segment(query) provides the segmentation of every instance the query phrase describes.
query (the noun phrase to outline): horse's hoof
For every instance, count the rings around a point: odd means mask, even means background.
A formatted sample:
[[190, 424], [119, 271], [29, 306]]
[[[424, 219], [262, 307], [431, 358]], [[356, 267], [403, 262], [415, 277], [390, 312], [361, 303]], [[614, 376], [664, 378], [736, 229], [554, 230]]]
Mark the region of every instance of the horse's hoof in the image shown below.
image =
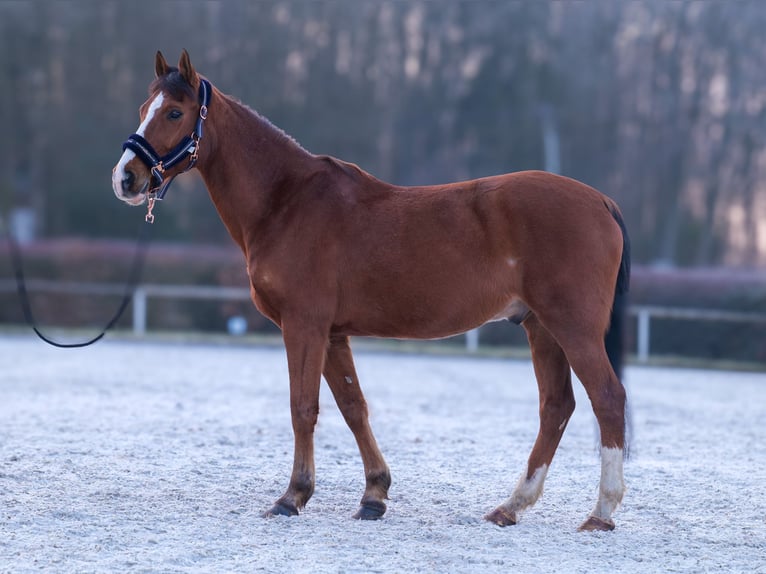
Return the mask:
[[501, 527], [509, 526], [517, 524], [517, 517], [515, 512], [507, 510], [501, 507], [499, 507], [490, 513], [484, 516], [484, 519]]
[[615, 527], [615, 523], [610, 519], [605, 520], [595, 516], [591, 516], [577, 529], [582, 532], [587, 531], [612, 531]]
[[354, 514], [354, 518], [360, 520], [378, 520], [382, 518], [387, 508], [383, 502], [377, 501], [370, 501], [361, 503], [359, 510]]
[[276, 502], [272, 508], [264, 513], [262, 517], [267, 518], [277, 516], [295, 516], [299, 515], [298, 509], [294, 505], [283, 502]]

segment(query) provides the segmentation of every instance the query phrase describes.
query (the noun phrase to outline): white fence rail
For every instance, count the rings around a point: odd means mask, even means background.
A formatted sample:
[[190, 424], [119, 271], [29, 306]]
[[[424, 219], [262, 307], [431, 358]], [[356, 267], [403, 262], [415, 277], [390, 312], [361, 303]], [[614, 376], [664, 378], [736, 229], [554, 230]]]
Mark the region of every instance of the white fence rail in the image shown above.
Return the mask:
[[[637, 317], [637, 361], [646, 363], [651, 355], [651, 324], [653, 319], [668, 319], [762, 324], [766, 329], [766, 313], [755, 313], [705, 309], [638, 305], [628, 308], [628, 314]], [[134, 334], [141, 335], [147, 331], [148, 299], [155, 298], [221, 300], [232, 300], [245, 301], [250, 299], [250, 292], [248, 288], [155, 284], [142, 284], [136, 288], [132, 303], [132, 326]], [[102, 296], [119, 296], [124, 294], [124, 287], [108, 284], [71, 282], [66, 283], [42, 280], [31, 280], [26, 283], [28, 292]], [[477, 351], [480, 343], [479, 328], [466, 332], [466, 347], [469, 352]], [[0, 280], [0, 292], [16, 292], [16, 283], [12, 280]]]
[[634, 306], [629, 308], [628, 313], [637, 317], [637, 361], [642, 362], [648, 361], [651, 351], [650, 347], [651, 335], [651, 322], [652, 318], [720, 322], [745, 323], [763, 324], [766, 329], [766, 313], [743, 312], [720, 310], [668, 307], [652, 306]]
[[[132, 324], [133, 332], [138, 335], [144, 334], [147, 328], [148, 298], [196, 299], [211, 300], [250, 300], [250, 289], [218, 286], [200, 286], [157, 284], [140, 284], [134, 291], [132, 301]], [[60, 282], [44, 280], [30, 280], [25, 283], [28, 292], [67, 294], [89, 296], [122, 296], [125, 292], [125, 287], [109, 284], [72, 282]], [[9, 292], [17, 290], [16, 282], [9, 280], [0, 280], [0, 292]]]

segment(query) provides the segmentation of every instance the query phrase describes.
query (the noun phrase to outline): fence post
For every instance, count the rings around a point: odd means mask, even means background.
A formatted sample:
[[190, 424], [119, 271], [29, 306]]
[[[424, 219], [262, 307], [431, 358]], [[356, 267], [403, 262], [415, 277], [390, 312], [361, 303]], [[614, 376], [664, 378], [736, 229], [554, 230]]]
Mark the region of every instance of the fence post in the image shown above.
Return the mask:
[[470, 330], [465, 333], [466, 339], [466, 348], [468, 352], [473, 353], [478, 351], [479, 341], [479, 327], [474, 329]]
[[637, 349], [638, 361], [644, 363], [648, 361], [650, 352], [650, 322], [651, 314], [649, 309], [643, 307], [638, 309], [638, 318]]
[[139, 286], [135, 290], [132, 303], [133, 321], [133, 331], [134, 335], [144, 335], [146, 331], [147, 299], [147, 294], [145, 288]]

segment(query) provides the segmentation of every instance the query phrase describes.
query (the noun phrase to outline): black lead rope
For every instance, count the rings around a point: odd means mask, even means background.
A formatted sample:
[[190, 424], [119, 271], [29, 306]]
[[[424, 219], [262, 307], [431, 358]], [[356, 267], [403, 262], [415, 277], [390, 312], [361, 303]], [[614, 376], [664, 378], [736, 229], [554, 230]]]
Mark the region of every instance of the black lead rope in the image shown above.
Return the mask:
[[98, 335], [86, 341], [74, 343], [62, 343], [54, 340], [42, 333], [35, 319], [32, 311], [23, 270], [23, 263], [20, 248], [9, 229], [6, 233], [10, 247], [10, 252], [17, 285], [17, 291], [26, 322], [33, 330], [41, 340], [50, 345], [60, 348], [81, 348], [94, 344], [103, 338], [107, 332], [115, 326], [131, 301], [136, 288], [140, 280], [150, 239], [152, 227], [150, 223], [144, 223], [140, 229], [135, 252], [122, 300], [114, 315]]

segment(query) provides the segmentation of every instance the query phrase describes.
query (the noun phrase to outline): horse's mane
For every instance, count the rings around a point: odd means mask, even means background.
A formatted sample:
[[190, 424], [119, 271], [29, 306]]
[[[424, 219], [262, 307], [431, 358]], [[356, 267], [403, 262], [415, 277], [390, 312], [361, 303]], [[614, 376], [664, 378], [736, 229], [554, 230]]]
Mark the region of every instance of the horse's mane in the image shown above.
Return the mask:
[[228, 95], [224, 95], [229, 101], [235, 104], [245, 112], [250, 115], [270, 131], [274, 133], [277, 138], [307, 153], [309, 153], [296, 139], [274, 124], [265, 116], [260, 113], [238, 99]]
[[[149, 94], [151, 95], [161, 91], [168, 93], [172, 98], [180, 100], [186, 97], [193, 98], [197, 97], [192, 87], [183, 77], [177, 68], [171, 67], [169, 72], [161, 77], [157, 77], [149, 86]], [[298, 141], [283, 130], [271, 122], [269, 119], [239, 100], [228, 95], [224, 94], [224, 97], [250, 115], [269, 130], [275, 134], [277, 138], [288, 143], [305, 152], [310, 154]]]

